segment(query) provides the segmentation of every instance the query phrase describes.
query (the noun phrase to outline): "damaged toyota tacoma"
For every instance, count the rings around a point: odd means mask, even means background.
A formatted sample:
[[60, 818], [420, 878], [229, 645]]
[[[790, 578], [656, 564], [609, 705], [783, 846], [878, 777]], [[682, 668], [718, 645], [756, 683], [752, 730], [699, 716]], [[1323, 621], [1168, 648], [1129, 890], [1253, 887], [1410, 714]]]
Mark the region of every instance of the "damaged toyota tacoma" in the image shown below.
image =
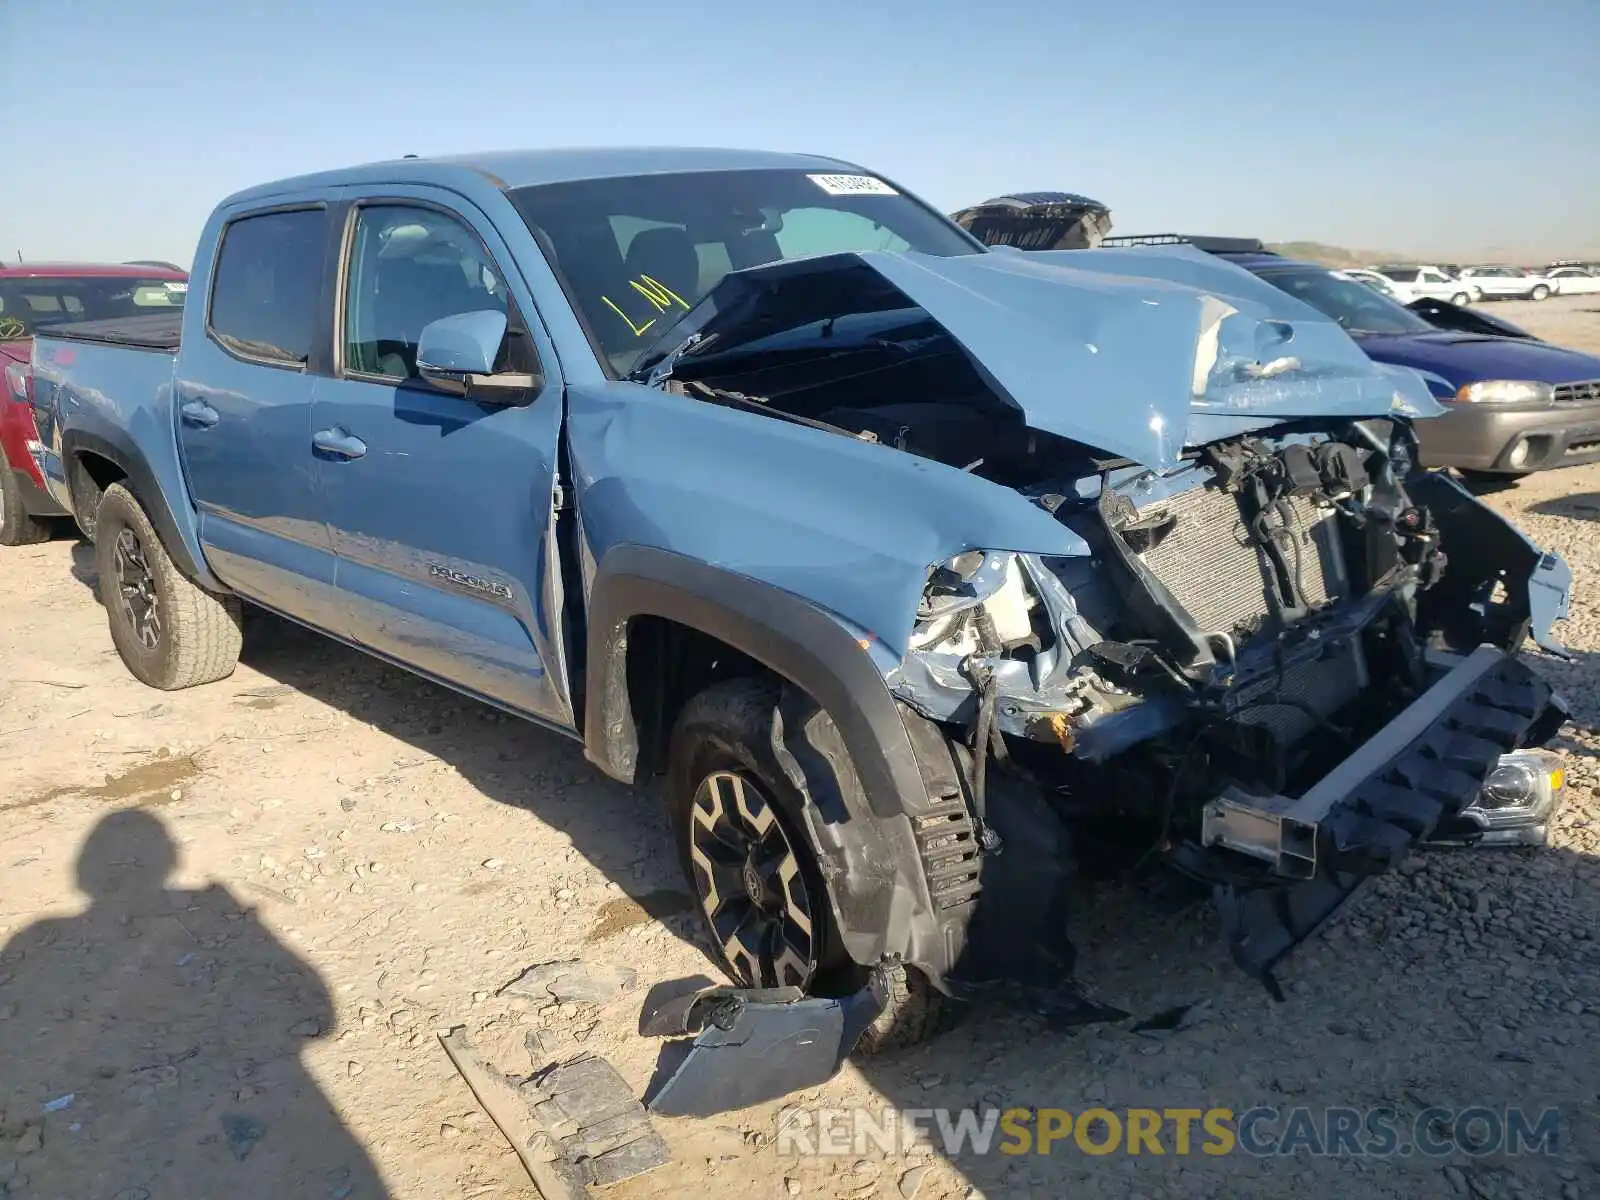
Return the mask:
[[180, 314], [51, 328], [33, 348], [35, 451], [50, 488], [94, 541], [112, 639], [131, 672], [160, 689], [226, 677], [241, 649], [240, 603], [263, 607], [579, 740], [600, 770], [630, 784], [662, 776], [678, 853], [732, 987], [688, 990], [646, 1011], [649, 1031], [701, 1035], [656, 1102], [659, 1111], [705, 1111], [826, 1077], [848, 1051], [908, 1044], [936, 1031], [961, 1002], [991, 996], [1076, 1022], [1118, 1016], [1075, 979], [1066, 908], [1082, 873], [1158, 869], [1214, 898], [1229, 953], [1260, 979], [1360, 886], [1423, 841], [1536, 840], [1561, 796], [1559, 761], [1542, 750], [1566, 712], [1519, 652], [1526, 640], [1559, 654], [1551, 626], [1566, 613], [1569, 570], [1444, 476], [1417, 468], [1415, 425], [1440, 411], [1416, 373], [1373, 363], [1331, 320], [1247, 272], [1183, 246], [1136, 255], [991, 251], [893, 182], [829, 158], [707, 150], [600, 150], [401, 160], [284, 181], [231, 196], [211, 216], [196, 253], [195, 298]]

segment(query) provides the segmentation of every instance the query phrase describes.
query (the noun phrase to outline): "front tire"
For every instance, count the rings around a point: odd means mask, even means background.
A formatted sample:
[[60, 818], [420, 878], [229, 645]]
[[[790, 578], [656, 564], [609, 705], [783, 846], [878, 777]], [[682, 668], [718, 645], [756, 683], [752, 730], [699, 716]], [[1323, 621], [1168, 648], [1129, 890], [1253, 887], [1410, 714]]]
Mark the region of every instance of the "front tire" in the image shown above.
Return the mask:
[[1465, 307], [1469, 305], [1471, 301], [1470, 294], [1462, 292], [1451, 297], [1451, 303], [1461, 307]]
[[1464, 480], [1475, 487], [1490, 489], [1511, 486], [1534, 472], [1525, 471], [1517, 472], [1485, 471], [1463, 468], [1455, 468]]
[[[804, 829], [803, 806], [808, 802], [780, 766], [772, 749], [780, 686], [767, 679], [739, 679], [708, 687], [686, 705], [671, 735], [667, 796], [680, 862], [722, 966], [740, 987], [797, 986], [814, 995], [842, 997], [866, 985], [870, 971], [849, 959], [837, 931], [825, 880]], [[888, 1002], [883, 1012], [863, 1033], [856, 1048], [865, 1055], [896, 1049], [926, 1040], [950, 1025], [957, 1006], [912, 968], [896, 963], [878, 967]], [[824, 793], [860, 793], [860, 783], [846, 761]], [[825, 712], [812, 719], [829, 722]]]
[[24, 506], [21, 489], [14, 473], [0, 457], [0, 545], [12, 547], [39, 543], [48, 540], [52, 533], [50, 524], [28, 512]]
[[240, 603], [236, 598], [206, 591], [177, 570], [136, 497], [121, 484], [108, 486], [97, 509], [95, 551], [100, 600], [106, 609], [113, 642], [129, 671], [147, 685], [163, 690], [178, 690], [225, 678], [235, 669], [242, 644]]
[[1531, 299], [1537, 301], [1542, 301], [1548, 299], [1551, 294], [1550, 289], [1542, 284], [1534, 288], [1530, 294]]

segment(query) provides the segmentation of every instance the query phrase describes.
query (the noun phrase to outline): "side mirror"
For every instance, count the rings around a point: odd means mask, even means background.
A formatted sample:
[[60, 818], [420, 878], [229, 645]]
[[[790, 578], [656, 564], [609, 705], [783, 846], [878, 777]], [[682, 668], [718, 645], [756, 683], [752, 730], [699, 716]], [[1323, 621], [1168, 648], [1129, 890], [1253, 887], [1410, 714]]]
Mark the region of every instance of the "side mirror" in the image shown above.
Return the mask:
[[494, 372], [494, 364], [508, 331], [507, 316], [494, 310], [481, 310], [441, 318], [424, 325], [418, 339], [416, 362], [418, 374], [435, 387], [487, 403], [510, 404], [525, 402], [540, 385], [539, 377], [530, 373]]

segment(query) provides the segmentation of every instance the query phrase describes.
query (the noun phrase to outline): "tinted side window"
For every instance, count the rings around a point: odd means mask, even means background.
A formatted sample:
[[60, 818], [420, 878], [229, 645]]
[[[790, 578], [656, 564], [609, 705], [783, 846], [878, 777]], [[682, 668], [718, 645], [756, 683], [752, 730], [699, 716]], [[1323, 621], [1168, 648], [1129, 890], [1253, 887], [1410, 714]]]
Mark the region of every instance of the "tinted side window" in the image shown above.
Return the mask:
[[344, 364], [346, 371], [397, 379], [416, 378], [417, 342], [423, 326], [440, 318], [487, 310], [510, 315], [507, 285], [475, 234], [457, 219], [435, 210], [397, 205], [371, 205], [359, 210], [349, 261], [345, 303]]
[[309, 356], [316, 324], [321, 286], [327, 215], [323, 208], [263, 214], [234, 220], [225, 229], [213, 274], [209, 329], [226, 349], [241, 355], [292, 364], [305, 364]]

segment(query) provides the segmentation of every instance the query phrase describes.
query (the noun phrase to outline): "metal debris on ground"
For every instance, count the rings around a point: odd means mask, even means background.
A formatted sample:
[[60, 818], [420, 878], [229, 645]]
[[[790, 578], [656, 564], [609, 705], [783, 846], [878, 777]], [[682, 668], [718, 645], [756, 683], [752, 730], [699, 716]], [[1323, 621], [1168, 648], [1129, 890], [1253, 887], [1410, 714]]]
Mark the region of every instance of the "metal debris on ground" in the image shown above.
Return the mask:
[[602, 1002], [624, 992], [630, 991], [637, 985], [637, 973], [631, 968], [587, 963], [577, 958], [535, 965], [500, 989], [499, 994], [512, 994], [538, 1000], [568, 1002]]
[[581, 1166], [589, 1185], [607, 1186], [666, 1164], [671, 1154], [622, 1076], [605, 1060], [588, 1054], [566, 1063], [549, 1065], [518, 1089], [538, 1121], [552, 1132], [567, 1160]]
[[667, 1163], [671, 1154], [619, 1074], [603, 1060], [588, 1055], [563, 1064], [548, 1064], [518, 1085], [480, 1058], [460, 1026], [439, 1037], [443, 1047], [485, 1111], [514, 1148], [544, 1200], [574, 1200], [588, 1195], [588, 1186], [608, 1186]]

